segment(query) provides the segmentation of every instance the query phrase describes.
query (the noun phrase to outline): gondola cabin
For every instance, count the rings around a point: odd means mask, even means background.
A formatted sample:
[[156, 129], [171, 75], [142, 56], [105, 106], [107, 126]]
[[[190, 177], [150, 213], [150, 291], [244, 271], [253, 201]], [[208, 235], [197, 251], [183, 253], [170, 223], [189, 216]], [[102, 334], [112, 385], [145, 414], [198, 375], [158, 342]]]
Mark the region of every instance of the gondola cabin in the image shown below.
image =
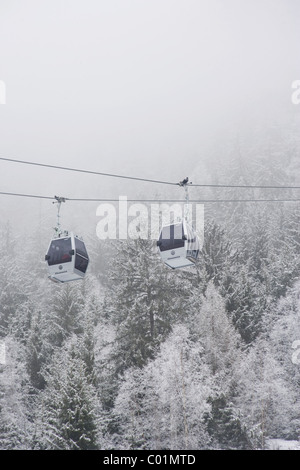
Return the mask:
[[71, 232], [69, 234], [52, 239], [49, 246], [45, 259], [47, 265], [49, 278], [56, 282], [63, 283], [81, 279], [83, 279], [85, 275], [89, 262], [89, 259], [84, 242]]
[[194, 230], [184, 221], [181, 222], [164, 226], [161, 231], [157, 244], [162, 261], [168, 266], [173, 269], [185, 267], [194, 265], [198, 257], [200, 246], [199, 239]]

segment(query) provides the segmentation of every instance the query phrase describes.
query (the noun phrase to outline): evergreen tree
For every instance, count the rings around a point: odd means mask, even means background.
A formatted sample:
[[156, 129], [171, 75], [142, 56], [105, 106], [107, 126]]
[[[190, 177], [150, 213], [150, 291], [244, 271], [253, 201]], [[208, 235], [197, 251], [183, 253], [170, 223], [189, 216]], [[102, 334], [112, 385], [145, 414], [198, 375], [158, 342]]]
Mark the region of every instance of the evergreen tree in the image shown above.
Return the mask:
[[98, 447], [97, 442], [96, 408], [95, 398], [96, 394], [94, 389], [88, 381], [86, 373], [86, 367], [83, 360], [77, 358], [73, 358], [69, 365], [66, 378], [66, 381], [62, 390], [62, 395], [61, 408], [59, 411], [59, 422], [61, 423], [60, 436], [61, 445], [66, 449], [77, 450], [75, 449], [88, 450], [95, 449]]
[[90, 381], [85, 362], [81, 357], [82, 352], [78, 339], [72, 338], [67, 346], [62, 352], [61, 348], [55, 356], [48, 377], [47, 387], [43, 393], [40, 405], [36, 438], [39, 447], [48, 449], [83, 450], [95, 449], [99, 447], [98, 432], [98, 405], [97, 394], [94, 386]]
[[200, 259], [202, 263], [204, 263], [206, 274], [206, 280], [208, 283], [211, 279], [217, 287], [219, 286], [224, 276], [236, 259], [236, 253], [233, 248], [228, 236], [226, 234], [225, 229], [215, 222], [211, 220], [207, 220], [205, 225], [204, 242]]
[[207, 401], [211, 385], [208, 370], [201, 359], [201, 348], [189, 339], [188, 329], [182, 325], [177, 325], [167, 339], [161, 344], [159, 352], [154, 360], [149, 362], [142, 370], [136, 368], [128, 369], [124, 374], [116, 401], [114, 411], [119, 420], [123, 448], [130, 449], [194, 449], [204, 448], [208, 443], [209, 439], [205, 429], [204, 418], [210, 407]]
[[263, 320], [263, 316], [267, 307], [267, 301], [266, 284], [262, 282], [254, 276], [248, 262], [243, 265], [235, 266], [228, 272], [222, 288], [223, 295], [226, 300], [226, 309], [242, 339], [248, 344], [251, 344], [259, 335], [262, 331]]
[[248, 450], [252, 448], [252, 444], [245, 426], [242, 423], [239, 416], [239, 410], [231, 403], [230, 403], [225, 395], [221, 394], [221, 395], [210, 399], [211, 407], [211, 412], [207, 415], [207, 419], [206, 423], [208, 432], [212, 437], [213, 440], [211, 446], [220, 448], [221, 449], [237, 449]]
[[249, 448], [250, 442], [246, 427], [239, 418], [241, 411], [234, 403], [235, 399], [237, 382], [236, 370], [242, 361], [244, 354], [241, 339], [226, 313], [224, 300], [218, 292], [215, 286], [210, 281], [199, 309], [195, 310], [192, 330], [194, 339], [200, 343], [203, 349], [202, 357], [211, 370], [213, 381], [208, 402], [211, 406], [210, 412], [205, 414], [205, 420], [208, 432], [211, 438], [210, 446], [220, 448]]
[[23, 265], [17, 262], [18, 258], [16, 254], [20, 248], [18, 245], [18, 241], [12, 235], [10, 228], [8, 227], [0, 232], [0, 337], [4, 336], [10, 332], [12, 322], [14, 321], [16, 311], [20, 306], [27, 301], [30, 290], [28, 289], [29, 284], [28, 277]]
[[159, 261], [157, 253], [153, 253], [153, 244], [146, 240], [139, 239], [121, 244], [116, 259], [116, 263], [113, 269], [111, 280], [111, 287], [108, 293], [109, 298], [106, 303], [109, 307], [109, 315], [116, 327], [116, 334], [115, 353], [117, 372], [122, 372], [128, 367], [143, 367], [149, 358], [153, 358], [156, 349], [171, 330], [171, 324], [179, 320], [186, 313], [185, 304], [189, 291], [187, 286], [182, 280], [181, 274], [169, 270]]
[[53, 335], [56, 335], [52, 339], [52, 345], [61, 346], [66, 338], [74, 333], [78, 334], [82, 332], [82, 324], [81, 322], [82, 318], [81, 314], [82, 314], [83, 301], [80, 290], [78, 289], [78, 285], [72, 285], [68, 284], [62, 285], [55, 285], [51, 286], [52, 302], [49, 318], [53, 326]]
[[226, 313], [224, 300], [212, 282], [210, 282], [202, 299], [199, 310], [194, 310], [192, 327], [192, 333], [195, 340], [199, 341], [204, 349], [204, 357], [211, 370], [213, 375], [219, 375], [222, 379], [222, 386], [225, 387], [228, 382], [223, 380], [227, 377], [231, 378], [231, 373], [240, 357], [242, 357], [242, 344], [240, 336], [235, 330], [233, 325]]
[[30, 389], [28, 378], [22, 359], [24, 354], [24, 346], [20, 345], [14, 338], [7, 336], [5, 339], [6, 353], [6, 361], [0, 372], [0, 450], [27, 450], [31, 448], [31, 437], [33, 429], [30, 402], [28, 398]]
[[41, 328], [41, 316], [40, 311], [33, 320], [31, 326], [30, 335], [27, 342], [26, 355], [27, 369], [33, 389], [38, 390], [42, 390], [45, 385], [45, 381], [42, 370], [44, 364], [47, 359], [46, 351], [44, 347], [44, 341], [45, 337]]

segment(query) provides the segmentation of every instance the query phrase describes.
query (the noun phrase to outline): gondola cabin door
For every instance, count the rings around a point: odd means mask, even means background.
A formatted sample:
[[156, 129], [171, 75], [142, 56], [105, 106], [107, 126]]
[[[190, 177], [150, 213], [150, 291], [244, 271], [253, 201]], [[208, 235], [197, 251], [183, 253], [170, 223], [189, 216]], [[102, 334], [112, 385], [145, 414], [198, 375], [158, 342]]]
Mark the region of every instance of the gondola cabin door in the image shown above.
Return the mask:
[[194, 230], [184, 221], [183, 222], [167, 225], [162, 228], [157, 244], [162, 261], [168, 266], [173, 269], [175, 269], [194, 265], [198, 257], [199, 251], [199, 240]]

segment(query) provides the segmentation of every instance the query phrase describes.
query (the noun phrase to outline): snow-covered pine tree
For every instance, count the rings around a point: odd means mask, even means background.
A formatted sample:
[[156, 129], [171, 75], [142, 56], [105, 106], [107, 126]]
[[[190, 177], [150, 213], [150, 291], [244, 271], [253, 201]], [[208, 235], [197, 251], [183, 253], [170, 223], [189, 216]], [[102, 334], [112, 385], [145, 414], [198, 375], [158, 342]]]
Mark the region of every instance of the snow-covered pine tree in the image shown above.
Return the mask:
[[177, 324], [166, 340], [161, 343], [157, 356], [142, 369], [138, 368], [127, 369], [123, 375], [118, 395], [115, 402], [114, 415], [118, 418], [122, 439], [120, 445], [127, 449], [199, 449], [207, 447], [209, 438], [205, 428], [204, 419], [205, 413], [209, 413], [210, 407], [207, 400], [211, 391], [211, 381], [209, 370], [201, 358], [201, 345], [190, 340], [188, 330], [185, 326]]
[[116, 328], [115, 348], [114, 355], [118, 372], [123, 372], [126, 368], [145, 365], [148, 359], [154, 357], [155, 350], [171, 330], [171, 325], [187, 314], [185, 306], [191, 286], [184, 281], [184, 273], [170, 270], [163, 265], [154, 249], [153, 242], [146, 240], [139, 239], [120, 243], [111, 274], [111, 283], [106, 302], [108, 314]]
[[207, 283], [212, 279], [215, 285], [219, 286], [222, 281], [222, 279], [236, 260], [236, 253], [232, 246], [229, 236], [226, 233], [225, 229], [212, 220], [207, 220], [205, 224], [204, 242], [200, 257], [201, 264], [204, 264], [206, 274], [205, 277]]
[[29, 288], [30, 280], [24, 266], [20, 261], [18, 254], [20, 251], [19, 240], [12, 236], [9, 226], [0, 231], [0, 337], [5, 335], [11, 331], [11, 325], [15, 318], [16, 312], [19, 307], [27, 301], [30, 290]]
[[237, 372], [236, 402], [242, 411], [242, 420], [251, 436], [254, 448], [265, 448], [267, 438], [272, 438], [283, 437], [290, 438], [295, 430], [295, 426], [296, 422], [292, 423], [293, 417], [292, 410], [295, 410], [295, 394], [293, 389], [290, 385], [284, 369], [280, 363], [276, 358], [274, 351], [267, 340], [263, 338], [258, 338], [246, 355]]
[[211, 407], [210, 412], [205, 415], [206, 427], [211, 439], [210, 446], [220, 448], [249, 448], [250, 440], [245, 426], [240, 419], [241, 410], [235, 403], [235, 392], [237, 380], [236, 371], [244, 357], [243, 343], [239, 334], [235, 329], [225, 310], [225, 302], [211, 280], [207, 288], [199, 310], [194, 312], [194, 318], [192, 328], [193, 338], [202, 348], [202, 359], [210, 369], [212, 376], [212, 384], [208, 401]]
[[203, 353], [206, 361], [211, 370], [212, 374], [222, 377], [222, 387], [228, 390], [230, 386], [231, 373], [242, 356], [242, 342], [239, 334], [234, 327], [226, 312], [225, 306], [225, 302], [212, 281], [208, 285], [205, 293], [202, 299], [199, 310], [195, 310], [193, 314], [193, 323], [191, 326], [193, 337], [200, 342], [204, 349]]
[[31, 449], [32, 435], [34, 428], [29, 397], [30, 393], [30, 384], [23, 360], [24, 352], [24, 346], [19, 344], [15, 338], [8, 336], [5, 338], [6, 358], [5, 365], [1, 366], [0, 379], [0, 450], [27, 450]]
[[86, 365], [81, 355], [85, 355], [82, 349], [82, 342], [74, 335], [68, 341], [63, 348], [60, 348], [54, 356], [47, 378], [47, 386], [41, 396], [40, 404], [36, 419], [36, 429], [35, 442], [36, 448], [49, 449], [76, 450], [86, 450], [97, 449], [100, 445], [99, 438], [98, 419], [99, 407], [96, 389], [90, 380]]

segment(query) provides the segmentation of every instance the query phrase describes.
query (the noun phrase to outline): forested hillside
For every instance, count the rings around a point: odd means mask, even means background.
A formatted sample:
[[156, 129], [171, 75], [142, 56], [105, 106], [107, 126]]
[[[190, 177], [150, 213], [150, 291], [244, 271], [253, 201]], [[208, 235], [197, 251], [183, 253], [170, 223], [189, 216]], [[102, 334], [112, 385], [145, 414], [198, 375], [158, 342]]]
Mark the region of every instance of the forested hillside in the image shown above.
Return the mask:
[[[99, 240], [93, 233], [86, 242], [91, 261], [85, 280], [59, 286], [48, 280], [44, 260], [48, 240], [43, 231], [35, 236], [23, 237], [6, 221], [1, 221], [0, 244], [0, 334], [5, 356], [0, 367], [0, 449], [262, 449], [269, 438], [298, 440], [300, 424], [300, 366], [296, 348], [300, 338], [300, 237], [299, 230], [300, 214], [298, 202], [237, 202], [246, 198], [295, 199], [293, 190], [263, 192], [260, 188], [246, 193], [234, 187], [217, 194], [217, 199], [236, 199], [236, 202], [205, 203], [205, 229], [203, 249], [196, 267], [173, 271], [165, 267], [158, 256], [155, 240]], [[294, 132], [281, 139], [274, 150], [270, 145], [250, 147], [247, 142], [239, 149], [232, 147], [222, 172], [206, 176], [216, 180], [260, 184], [295, 185], [298, 180], [296, 170], [300, 161], [300, 148]], [[209, 200], [209, 189], [203, 197], [203, 191], [192, 195]], [[201, 172], [194, 168], [194, 178], [200, 182]]]
[[[198, 450], [255, 450], [276, 448], [300, 448], [300, 0], [63, 0], [0, 0], [0, 450], [32, 450], [35, 457], [43, 450], [107, 450], [113, 464], [113, 455], [141, 450], [177, 455], [170, 463], [177, 464]], [[183, 207], [187, 190], [189, 198], [189, 209], [203, 246], [198, 250], [192, 230], [181, 231], [178, 244], [188, 246], [189, 256], [200, 253], [195, 266], [172, 270], [164, 264], [158, 251], [167, 237], [160, 237], [164, 205]], [[82, 279], [57, 285], [48, 278], [49, 266], [69, 280], [71, 260]], [[50, 237], [65, 230], [79, 236], [76, 246], [63, 237], [53, 243]], [[162, 458], [147, 464], [167, 464]], [[181, 262], [176, 251], [171, 262]], [[173, 210], [173, 223], [181, 218]]]

